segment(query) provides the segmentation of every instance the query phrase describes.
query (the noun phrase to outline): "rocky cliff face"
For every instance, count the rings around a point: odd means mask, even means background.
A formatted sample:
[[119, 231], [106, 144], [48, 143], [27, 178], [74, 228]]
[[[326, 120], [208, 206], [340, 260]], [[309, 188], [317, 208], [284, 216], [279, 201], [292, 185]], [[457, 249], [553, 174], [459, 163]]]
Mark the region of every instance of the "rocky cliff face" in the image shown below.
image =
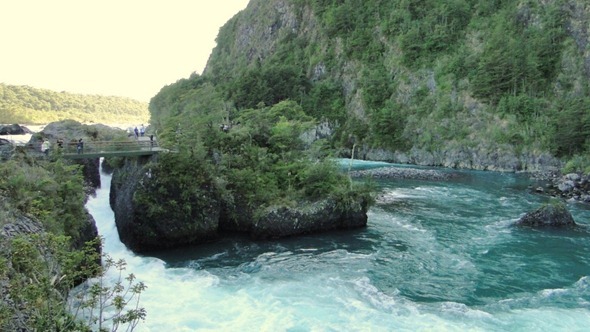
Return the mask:
[[[347, 56], [346, 46], [340, 37], [330, 38], [318, 19], [319, 15], [307, 1], [277, 0], [251, 0], [246, 9], [237, 15], [222, 29], [218, 38], [218, 46], [214, 49], [203, 74], [214, 77], [229, 72], [237, 72], [244, 67], [262, 67], [276, 52], [285, 52], [280, 45], [286, 39], [299, 39], [305, 45], [318, 45], [308, 57], [309, 65], [303, 69], [311, 83], [324, 79], [336, 82], [341, 86], [344, 97], [348, 122], [369, 123], [370, 111], [363, 98], [366, 64]], [[470, 82], [464, 80], [457, 83], [450, 93], [450, 98], [457, 108], [466, 110], [464, 117], [474, 117], [464, 122], [471, 125], [473, 132], [470, 146], [450, 142], [434, 149], [425, 149], [414, 141], [409, 149], [384, 149], [367, 142], [358, 145], [361, 157], [366, 159], [449, 167], [506, 171], [555, 169], [562, 166], [559, 160], [536, 146], [523, 150], [509, 144], [482, 140], [477, 130], [486, 126], [485, 121], [502, 121], [498, 119], [485, 120], [482, 116], [489, 104], [472, 96], [468, 88]], [[584, 96], [585, 81], [590, 80], [590, 33], [590, 5], [587, 1], [571, 0], [560, 2], [550, 0], [539, 3], [540, 7], [548, 8], [559, 3], [565, 18], [564, 31], [576, 45], [562, 55], [558, 78], [552, 87], [556, 95]], [[389, 99], [405, 106], [411, 106], [412, 98], [425, 90], [435, 104], [441, 102], [438, 98], [449, 97], [439, 84], [436, 68], [411, 69], [399, 64], [400, 51], [397, 45], [383, 35], [382, 26], [375, 26], [372, 36], [382, 42], [382, 53], [375, 55], [375, 62], [380, 64], [396, 86]], [[524, 25], [533, 26], [541, 24], [529, 5], [523, 3], [518, 5], [514, 16]], [[327, 131], [333, 133], [350, 123], [321, 123], [329, 127]], [[474, 30], [470, 46], [474, 52], [481, 52], [481, 46]], [[403, 134], [407, 137], [416, 137], [421, 135], [419, 128]], [[338, 65], [327, 65], [328, 59]]]

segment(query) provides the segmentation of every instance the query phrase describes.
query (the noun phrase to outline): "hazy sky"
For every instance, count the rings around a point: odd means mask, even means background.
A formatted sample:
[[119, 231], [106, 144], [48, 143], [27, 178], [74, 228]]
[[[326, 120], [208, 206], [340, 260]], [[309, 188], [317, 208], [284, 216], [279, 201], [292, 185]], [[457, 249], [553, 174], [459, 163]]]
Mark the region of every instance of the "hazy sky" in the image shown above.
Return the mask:
[[201, 73], [215, 44], [215, 39], [221, 26], [238, 12], [246, 7], [248, 0], [2, 0], [0, 4], [0, 82], [11, 85], [26, 85], [38, 88], [76, 93], [109, 95], [129, 97], [146, 102], [164, 86], [188, 77], [194, 72]]

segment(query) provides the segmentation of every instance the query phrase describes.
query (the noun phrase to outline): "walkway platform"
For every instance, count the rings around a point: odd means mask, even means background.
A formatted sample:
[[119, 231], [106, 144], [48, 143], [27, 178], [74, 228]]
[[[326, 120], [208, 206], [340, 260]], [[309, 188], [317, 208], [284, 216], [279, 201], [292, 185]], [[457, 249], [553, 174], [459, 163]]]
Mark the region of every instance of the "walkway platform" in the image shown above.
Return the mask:
[[77, 143], [74, 142], [62, 145], [62, 158], [73, 159], [81, 159], [107, 157], [121, 157], [144, 156], [152, 155], [164, 152], [168, 152], [168, 149], [164, 149], [158, 146], [158, 142], [147, 137], [139, 137], [121, 141], [92, 141], [84, 142], [84, 147], [81, 152], [77, 151]]

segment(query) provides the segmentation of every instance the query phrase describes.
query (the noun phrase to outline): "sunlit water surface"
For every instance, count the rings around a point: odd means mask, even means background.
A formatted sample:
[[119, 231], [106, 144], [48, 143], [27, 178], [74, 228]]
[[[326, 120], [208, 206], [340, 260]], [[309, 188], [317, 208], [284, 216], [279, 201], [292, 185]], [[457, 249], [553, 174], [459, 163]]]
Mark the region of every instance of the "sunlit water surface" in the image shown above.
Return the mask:
[[[103, 188], [86, 204], [105, 240], [104, 250], [113, 257], [126, 259], [130, 271], [148, 286], [140, 302], [147, 311], [147, 317], [135, 331], [418, 331], [422, 330], [475, 331], [584, 331], [590, 330], [590, 209], [581, 203], [567, 205], [579, 227], [565, 230], [517, 228], [513, 224], [524, 213], [538, 208], [548, 198], [531, 193], [527, 178], [519, 175], [482, 172], [454, 172], [457, 176], [451, 181], [440, 182], [392, 180], [378, 182], [380, 193], [378, 204], [369, 211], [368, 227], [362, 229], [264, 242], [252, 242], [244, 238], [227, 238], [216, 243], [141, 256], [131, 252], [120, 242], [108, 201], [110, 176], [102, 175]], [[384, 164], [356, 163], [355, 167], [368, 168]]]

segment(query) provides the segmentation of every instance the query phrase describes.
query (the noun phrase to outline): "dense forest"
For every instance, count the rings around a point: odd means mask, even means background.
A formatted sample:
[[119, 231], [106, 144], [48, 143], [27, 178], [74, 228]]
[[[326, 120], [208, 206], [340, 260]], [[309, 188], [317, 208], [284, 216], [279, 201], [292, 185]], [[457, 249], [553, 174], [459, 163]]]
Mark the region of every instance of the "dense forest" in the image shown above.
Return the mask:
[[587, 2], [570, 0], [531, 1], [525, 0], [455, 0], [451, 1], [419, 0], [384, 1], [380, 0], [254, 0], [219, 31], [217, 42], [203, 75], [193, 75], [161, 90], [150, 104], [153, 125], [162, 127], [202, 113], [215, 114], [216, 123], [228, 120], [249, 109], [260, 109], [288, 99], [300, 105], [305, 113], [329, 129], [329, 149], [349, 153], [354, 144], [364, 155], [376, 151], [388, 151], [413, 156], [416, 163], [450, 166], [463, 165], [460, 161], [445, 163], [443, 158], [473, 158], [472, 168], [481, 168], [474, 156], [510, 155], [519, 161], [513, 170], [525, 169], [544, 153], [565, 160], [583, 160], [587, 154], [590, 123], [590, 100], [588, 92], [590, 69], [586, 55], [590, 9]]
[[127, 98], [95, 95], [86, 95], [40, 89], [24, 86], [17, 86], [0, 83], [0, 123], [9, 124], [15, 123], [28, 124], [46, 124], [52, 122], [69, 119], [84, 123], [121, 124], [146, 123], [149, 118], [147, 104]]

